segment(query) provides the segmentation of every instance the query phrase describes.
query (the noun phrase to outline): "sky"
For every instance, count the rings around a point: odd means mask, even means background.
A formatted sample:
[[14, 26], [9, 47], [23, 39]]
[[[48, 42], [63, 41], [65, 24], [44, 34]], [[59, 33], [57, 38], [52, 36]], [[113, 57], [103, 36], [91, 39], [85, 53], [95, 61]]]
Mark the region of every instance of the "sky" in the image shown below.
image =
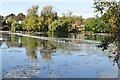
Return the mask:
[[83, 16], [83, 18], [93, 17], [97, 14], [94, 13], [94, 8], [92, 8], [93, 6], [93, 1], [91, 0], [68, 0], [70, 1], [64, 0], [28, 0], [30, 1], [26, 0], [20, 0], [16, 1], [18, 0], [13, 0], [9, 1], [7, 0], [3, 0], [5, 1], [1, 1], [0, 4], [0, 15], [6, 16], [7, 15], [11, 13], [13, 13], [17, 15], [18, 13], [22, 13], [26, 14], [27, 9], [31, 7], [33, 6], [31, 5], [39, 5], [39, 8], [38, 13], [40, 14], [41, 9], [45, 6], [48, 5], [52, 5], [54, 7], [54, 11], [57, 12], [60, 17], [63, 12], [66, 13], [69, 11], [72, 11], [73, 13], [73, 15]]

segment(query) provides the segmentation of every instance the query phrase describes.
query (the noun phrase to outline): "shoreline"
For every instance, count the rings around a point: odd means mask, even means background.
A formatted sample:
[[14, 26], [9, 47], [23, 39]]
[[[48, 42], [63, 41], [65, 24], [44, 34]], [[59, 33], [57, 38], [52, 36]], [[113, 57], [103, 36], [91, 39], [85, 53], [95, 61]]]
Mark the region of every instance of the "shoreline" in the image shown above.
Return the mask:
[[[14, 33], [9, 31], [0, 31], [1, 32], [5, 33], [3, 32], [16, 35], [21, 36], [33, 38], [37, 39], [46, 40], [58, 42], [62, 43], [69, 43], [73, 44], [74, 43], [75, 44], [74, 40], [75, 41], [79, 41], [81, 43], [90, 43], [99, 44], [100, 42], [101, 41], [90, 40], [80, 39], [66, 38], [59, 38], [49, 37], [37, 36], [33, 36], [29, 34], [18, 33]], [[66, 42], [66, 41], [67, 41], [68, 42]]]
[[102, 43], [100, 41], [90, 40], [80, 39], [66, 38], [59, 38], [49, 37], [37, 36], [33, 36], [29, 34], [17, 33], [8, 32], [10, 33], [8, 34], [12, 34], [20, 36], [28, 37], [37, 39], [46, 40], [57, 42], [62, 43], [67, 43], [74, 44], [78, 44], [74, 42], [77, 41], [75, 42], [85, 43], [89, 43], [90, 45], [90, 43], [94, 44], [92, 43], [97, 44]]
[[[84, 32], [79, 32], [81, 33], [91, 35], [110, 35], [110, 33], [96, 33], [88, 31], [82, 31]], [[15, 33], [10, 31], [4, 31], [0, 30], [0, 32], [7, 33]], [[34, 32], [35, 34], [39, 34], [46, 33], [48, 32]], [[23, 33], [25, 31], [21, 31], [19, 32], [15, 32], [16, 33]], [[31, 32], [26, 32], [26, 34], [33, 33], [31, 30]], [[77, 33], [68, 33], [71, 34], [79, 34]]]
[[0, 32], [7, 33], [11, 32], [9, 31], [1, 31], [0, 29]]
[[[76, 42], [79, 41], [81, 43], [93, 43], [97, 44], [102, 43], [100, 41], [90, 40], [80, 39], [66, 38], [57, 38], [51, 37], [37, 36], [33, 36], [29, 34], [20, 33], [18, 32], [14, 33], [9, 31], [0, 31], [2, 33], [7, 33], [16, 35], [21, 36], [33, 38], [37, 39], [46, 40], [58, 42], [63, 43], [75, 43], [76, 40]], [[102, 33], [90, 33], [86, 32], [88, 33], [81, 33], [84, 34], [93, 35], [97, 34], [102, 35], [108, 35], [110, 34]]]

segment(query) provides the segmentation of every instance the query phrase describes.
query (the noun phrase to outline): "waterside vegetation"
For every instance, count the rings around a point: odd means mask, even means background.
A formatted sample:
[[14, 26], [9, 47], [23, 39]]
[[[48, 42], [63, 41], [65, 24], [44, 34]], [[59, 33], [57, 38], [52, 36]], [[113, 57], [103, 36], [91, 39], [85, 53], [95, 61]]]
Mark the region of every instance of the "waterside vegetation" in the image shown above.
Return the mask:
[[48, 5], [43, 7], [41, 11], [42, 12], [38, 12], [39, 7], [38, 5], [34, 5], [30, 8], [27, 10], [27, 14], [25, 15], [22, 13], [18, 13], [20, 14], [16, 15], [12, 13], [6, 16], [5, 17], [1, 16], [2, 20], [2, 26], [5, 30], [9, 30], [13, 32], [20, 31], [24, 31], [31, 32], [29, 31], [36, 32], [46, 32], [63, 33], [77, 32], [84, 31], [88, 31], [98, 33], [119, 33], [120, 29], [119, 23], [120, 23], [119, 16], [120, 18], [119, 2], [103, 2], [95, 1], [93, 5], [93, 6], [98, 14], [102, 15], [85, 19], [81, 16], [73, 15], [73, 13], [72, 11], [68, 11], [68, 13], [63, 13], [62, 16], [58, 16], [57, 12], [54, 9], [52, 5]]

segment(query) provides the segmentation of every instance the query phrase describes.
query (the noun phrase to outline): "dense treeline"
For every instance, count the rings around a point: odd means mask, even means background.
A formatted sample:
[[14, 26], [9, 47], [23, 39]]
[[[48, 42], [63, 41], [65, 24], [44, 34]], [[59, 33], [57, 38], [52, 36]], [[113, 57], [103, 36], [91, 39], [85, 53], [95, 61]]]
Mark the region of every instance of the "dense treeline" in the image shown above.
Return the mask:
[[110, 29], [108, 24], [103, 21], [101, 17], [98, 17], [94, 18], [87, 18], [84, 24], [86, 30], [89, 31], [93, 32], [106, 33], [110, 32]]
[[[12, 32], [20, 31], [24, 31], [43, 32], [53, 32], [60, 33], [65, 32], [63, 33], [76, 32], [81, 31], [86, 30], [84, 31], [98, 32], [103, 33], [116, 32], [116, 29], [120, 28], [118, 27], [120, 22], [119, 22], [120, 20], [118, 20], [119, 18], [119, 8], [117, 8], [117, 2], [96, 2], [98, 1], [94, 2], [94, 7], [96, 10], [96, 12], [101, 12], [101, 17], [97, 16], [92, 18], [83, 19], [82, 16], [76, 16], [71, 14], [74, 14], [70, 11], [69, 10], [67, 14], [64, 13], [62, 17], [58, 16], [57, 12], [54, 11], [53, 6], [49, 5], [43, 7], [40, 13], [38, 12], [39, 6], [37, 5], [35, 5], [28, 9], [27, 12], [26, 17], [23, 13], [19, 13], [16, 17], [14, 14], [11, 14], [3, 18], [2, 23], [3, 26], [5, 26], [7, 25]], [[7, 19], [7, 24], [6, 22]], [[117, 31], [119, 31], [118, 29]]]
[[[112, 53], [114, 53], [118, 56], [115, 57], [117, 58], [120, 53], [119, 54], [120, 50], [120, 2], [110, 1], [112, 2], [101, 2], [96, 0], [94, 3], [94, 7], [96, 10], [97, 13], [98, 11], [101, 15], [101, 20], [102, 18], [101, 22], [102, 21], [106, 24], [104, 25], [108, 27], [105, 27], [109, 29], [109, 33], [111, 33], [108, 38], [107, 36], [103, 41], [102, 39], [102, 42], [98, 47], [104, 48], [102, 49], [104, 50], [108, 48], [110, 43], [115, 43], [116, 45], [116, 46], [113, 51]], [[116, 60], [116, 61], [120, 59], [119, 58], [117, 59]]]
[[[63, 33], [67, 33], [71, 32], [74, 28], [73, 29], [73, 24], [77, 26], [77, 27], [75, 28], [77, 32], [77, 29], [81, 28], [82, 23], [83, 25], [84, 18], [83, 20], [82, 16], [72, 16], [72, 12], [70, 11], [69, 10], [68, 14], [66, 14], [61, 17], [60, 17], [56, 14], [58, 13], [53, 10], [53, 6], [49, 5], [46, 6], [42, 8], [42, 11], [40, 12], [40, 16], [38, 11], [39, 7], [38, 5], [35, 5], [33, 6], [27, 10], [27, 13], [25, 17], [18, 18], [21, 16], [24, 16], [24, 14], [20, 13], [16, 16], [13, 14], [7, 15], [9, 16], [4, 17], [3, 22], [4, 24], [3, 25], [9, 24], [7, 25], [12, 32], [21, 31], [26, 31], [30, 32], [28, 31], [39, 32], [50, 32]], [[7, 20], [7, 23], [5, 24], [6, 21], [4, 20]]]

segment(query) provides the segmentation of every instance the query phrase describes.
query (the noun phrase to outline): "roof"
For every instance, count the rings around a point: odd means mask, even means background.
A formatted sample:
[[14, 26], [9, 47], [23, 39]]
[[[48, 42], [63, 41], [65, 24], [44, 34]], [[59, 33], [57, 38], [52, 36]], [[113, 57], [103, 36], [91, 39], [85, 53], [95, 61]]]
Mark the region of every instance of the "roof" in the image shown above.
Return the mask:
[[11, 16], [11, 18], [15, 18], [17, 22], [18, 21], [23, 21], [25, 18], [25, 16]]

